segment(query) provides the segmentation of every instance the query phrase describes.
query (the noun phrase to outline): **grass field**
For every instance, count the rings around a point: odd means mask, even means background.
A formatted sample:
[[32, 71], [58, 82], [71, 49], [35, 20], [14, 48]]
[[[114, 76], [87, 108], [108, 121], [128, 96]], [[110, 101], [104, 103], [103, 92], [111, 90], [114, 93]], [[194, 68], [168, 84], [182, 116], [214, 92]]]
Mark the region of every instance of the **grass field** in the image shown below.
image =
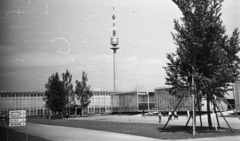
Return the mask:
[[31, 117], [27, 119], [28, 122], [33, 123], [61, 126], [90, 129], [97, 130], [113, 132], [141, 136], [154, 138], [161, 139], [180, 139], [199, 138], [212, 137], [229, 136], [240, 135], [240, 130], [233, 129], [234, 133], [230, 133], [232, 132], [228, 129], [226, 128], [221, 128], [217, 131], [213, 130], [210, 130], [206, 127], [203, 128], [203, 132], [202, 133], [200, 127], [197, 127], [195, 136], [192, 135], [192, 128], [191, 126], [186, 129], [182, 126], [170, 126], [169, 124], [163, 133], [162, 131], [164, 124], [139, 123], [113, 122], [107, 121], [85, 120], [67, 120], [63, 119], [53, 120], [49, 120], [45, 118], [33, 117]]

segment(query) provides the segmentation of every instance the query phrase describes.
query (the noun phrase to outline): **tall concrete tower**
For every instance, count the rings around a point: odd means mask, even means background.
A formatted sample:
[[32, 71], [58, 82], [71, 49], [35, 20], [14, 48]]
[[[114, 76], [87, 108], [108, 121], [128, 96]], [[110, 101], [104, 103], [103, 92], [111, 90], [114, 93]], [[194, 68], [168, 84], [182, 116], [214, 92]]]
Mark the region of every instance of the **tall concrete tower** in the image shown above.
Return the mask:
[[114, 83], [114, 91], [117, 91], [117, 50], [120, 48], [117, 46], [119, 42], [118, 37], [116, 37], [116, 33], [115, 22], [116, 17], [114, 13], [114, 6], [113, 8], [113, 17], [112, 15], [113, 23], [113, 37], [111, 37], [111, 43], [112, 47], [111, 48], [113, 51], [113, 67]]

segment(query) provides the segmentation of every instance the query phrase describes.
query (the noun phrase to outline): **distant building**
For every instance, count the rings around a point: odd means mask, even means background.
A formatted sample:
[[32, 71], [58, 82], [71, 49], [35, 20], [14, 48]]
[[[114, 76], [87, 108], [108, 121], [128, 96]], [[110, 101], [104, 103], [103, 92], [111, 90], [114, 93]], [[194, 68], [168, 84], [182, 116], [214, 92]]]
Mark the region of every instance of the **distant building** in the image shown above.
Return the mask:
[[43, 101], [44, 92], [1, 92], [0, 95], [0, 111], [1, 111], [3, 112], [1, 113], [6, 115], [10, 110], [26, 110], [26, 114], [27, 116], [34, 115], [44, 115], [48, 113], [48, 110], [49, 109], [45, 108], [45, 101]]
[[236, 109], [240, 110], [240, 80], [237, 80], [235, 83], [234, 92], [233, 96], [234, 94], [235, 104], [235, 109]]
[[154, 94], [153, 92], [141, 91], [137, 90], [135, 91], [126, 92], [116, 93], [112, 94], [112, 112], [119, 112], [121, 109], [121, 112], [138, 112], [144, 110], [148, 111], [153, 110], [155, 110], [155, 107]]
[[111, 113], [112, 111], [111, 99], [111, 95], [115, 93], [119, 93], [118, 92], [114, 92], [102, 91], [93, 91], [93, 95], [90, 100], [91, 102], [88, 106], [86, 110], [87, 110], [88, 113]]
[[[48, 108], [46, 108], [45, 104], [47, 103], [43, 100], [44, 94], [44, 92], [0, 92], [0, 109], [1, 113], [7, 115], [8, 111], [13, 110], [26, 110], [26, 114], [27, 116], [40, 115], [47, 115], [49, 112]], [[110, 113], [112, 112], [111, 99], [111, 95], [117, 92], [98, 91], [94, 91], [92, 96], [90, 100], [91, 102], [87, 108], [84, 110], [88, 113]], [[75, 114], [74, 108], [71, 108], [71, 114]]]
[[[162, 111], [173, 111], [177, 105], [180, 99], [172, 95], [170, 95], [168, 91], [169, 87], [157, 87], [159, 88], [155, 88], [154, 93], [155, 91], [155, 95], [154, 97], [155, 101], [155, 105], [157, 109], [157, 110]], [[177, 108], [178, 111], [184, 111], [191, 110], [192, 108], [192, 98], [190, 97], [183, 97], [183, 98]]]
[[[92, 114], [101, 113], [106, 113], [119, 112], [120, 109], [122, 113], [123, 112], [139, 112], [143, 110], [148, 111], [160, 110], [163, 111], [172, 111], [177, 104], [179, 99], [172, 95], [171, 96], [167, 90], [167, 87], [163, 87], [159, 88], [155, 88], [154, 92], [151, 92], [140, 90], [126, 92], [98, 91], [93, 91], [93, 95], [90, 100], [91, 102], [88, 107], [84, 109], [86, 113]], [[0, 92], [0, 110], [1, 114], [7, 114], [11, 110], [26, 110], [26, 116], [39, 115], [47, 115], [49, 112], [48, 108], [45, 107], [45, 101], [43, 100], [44, 92]], [[226, 96], [228, 102], [223, 98], [216, 98], [217, 104], [221, 111], [231, 110], [231, 107], [227, 104], [230, 103], [233, 108], [240, 109], [240, 80], [238, 80], [233, 87], [233, 91], [230, 91], [228, 96]], [[176, 110], [181, 111], [192, 110], [192, 96], [188, 97], [184, 97]], [[80, 113], [78, 104], [74, 105], [76, 106], [70, 109], [70, 114]], [[206, 112], [206, 99], [202, 98], [201, 101], [201, 110]]]
[[[157, 110], [164, 111], [173, 111], [177, 105], [180, 100], [180, 98], [178, 98], [172, 95], [170, 95], [168, 91], [169, 87], [158, 87], [160, 88], [155, 88], [154, 93], [155, 91], [155, 105]], [[192, 96], [187, 96], [189, 97], [183, 97], [176, 110], [179, 111], [185, 111], [190, 110], [191, 112], [193, 105], [193, 100]], [[229, 109], [228, 104], [224, 98], [216, 98], [216, 103], [220, 110], [221, 111], [225, 111]], [[200, 110], [203, 111], [207, 111], [207, 102], [205, 98], [203, 98], [202, 97], [200, 106], [201, 105]], [[210, 109], [214, 108], [213, 107], [212, 101], [210, 104]], [[196, 107], [196, 111], [198, 111], [198, 107]]]

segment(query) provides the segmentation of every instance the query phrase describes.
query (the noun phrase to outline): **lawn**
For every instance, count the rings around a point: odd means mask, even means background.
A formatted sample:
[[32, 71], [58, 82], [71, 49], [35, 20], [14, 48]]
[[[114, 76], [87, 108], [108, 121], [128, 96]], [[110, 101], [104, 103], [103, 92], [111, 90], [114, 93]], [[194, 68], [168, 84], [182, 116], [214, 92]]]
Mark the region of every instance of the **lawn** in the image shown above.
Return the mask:
[[182, 126], [170, 126], [169, 124], [163, 133], [162, 130], [164, 126], [164, 124], [159, 124], [141, 123], [137, 123], [115, 122], [106, 121], [84, 120], [69, 120], [61, 119], [53, 120], [49, 120], [45, 118], [33, 117], [31, 117], [27, 119], [27, 122], [34, 123], [51, 125], [62, 126], [90, 129], [97, 130], [113, 132], [141, 136], [154, 138], [161, 139], [179, 139], [200, 138], [212, 137], [229, 136], [240, 135], [240, 130], [233, 129], [234, 133], [230, 133], [232, 132], [227, 128], [221, 128], [217, 131], [213, 130], [209, 130], [207, 127], [203, 127], [203, 131], [202, 133], [200, 127], [197, 127], [195, 136], [192, 135], [192, 128], [191, 126], [186, 129]]

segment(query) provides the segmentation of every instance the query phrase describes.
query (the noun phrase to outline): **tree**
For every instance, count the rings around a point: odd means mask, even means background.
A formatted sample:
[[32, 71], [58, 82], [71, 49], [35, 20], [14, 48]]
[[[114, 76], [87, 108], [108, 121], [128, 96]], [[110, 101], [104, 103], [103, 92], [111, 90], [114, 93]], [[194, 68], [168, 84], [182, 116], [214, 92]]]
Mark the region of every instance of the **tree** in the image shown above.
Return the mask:
[[45, 84], [45, 89], [46, 87], [44, 99], [46, 101], [46, 105], [55, 115], [57, 111], [58, 112], [61, 113], [66, 106], [68, 102], [68, 95], [66, 95], [64, 88], [64, 84], [59, 78], [59, 76], [57, 72], [56, 73], [49, 77], [48, 82], [49, 83]]
[[75, 93], [77, 97], [77, 101], [78, 100], [80, 105], [79, 105], [81, 108], [81, 116], [82, 114], [82, 113], [85, 107], [86, 108], [90, 103], [90, 99], [93, 95], [92, 90], [91, 92], [90, 87], [91, 86], [87, 85], [88, 77], [87, 79], [87, 75], [83, 70], [82, 75], [82, 81], [78, 81], [78, 80], [75, 81], [76, 85], [75, 89]]
[[[229, 89], [229, 83], [233, 83], [236, 78], [239, 74], [239, 66], [240, 60], [237, 54], [240, 50], [239, 41], [239, 33], [237, 29], [234, 30], [232, 36], [229, 38], [225, 33], [225, 28], [222, 24], [220, 12], [223, 0], [172, 0], [178, 7], [181, 11], [183, 15], [180, 24], [178, 20], [174, 20], [174, 28], [177, 32], [172, 34], [173, 38], [177, 47], [176, 53], [167, 54], [168, 62], [165, 68], [167, 75], [165, 84], [173, 86], [169, 91], [172, 95], [180, 96], [184, 95], [189, 96], [192, 87], [195, 87], [195, 92], [198, 98], [206, 97], [207, 101], [207, 107], [209, 128], [212, 129], [212, 124], [210, 114], [210, 102], [214, 101], [214, 96], [223, 97]], [[195, 86], [192, 85], [192, 78], [195, 82]]]
[[[67, 69], [65, 74], [64, 72], [62, 75], [63, 83], [64, 91], [64, 95], [66, 95], [68, 100], [68, 104], [66, 105], [67, 107], [65, 108], [68, 108], [68, 113], [70, 110], [69, 111], [70, 105], [74, 104], [75, 100], [75, 98], [73, 90], [73, 86], [71, 82], [72, 78], [72, 76]], [[70, 114], [69, 112], [68, 115]]]

